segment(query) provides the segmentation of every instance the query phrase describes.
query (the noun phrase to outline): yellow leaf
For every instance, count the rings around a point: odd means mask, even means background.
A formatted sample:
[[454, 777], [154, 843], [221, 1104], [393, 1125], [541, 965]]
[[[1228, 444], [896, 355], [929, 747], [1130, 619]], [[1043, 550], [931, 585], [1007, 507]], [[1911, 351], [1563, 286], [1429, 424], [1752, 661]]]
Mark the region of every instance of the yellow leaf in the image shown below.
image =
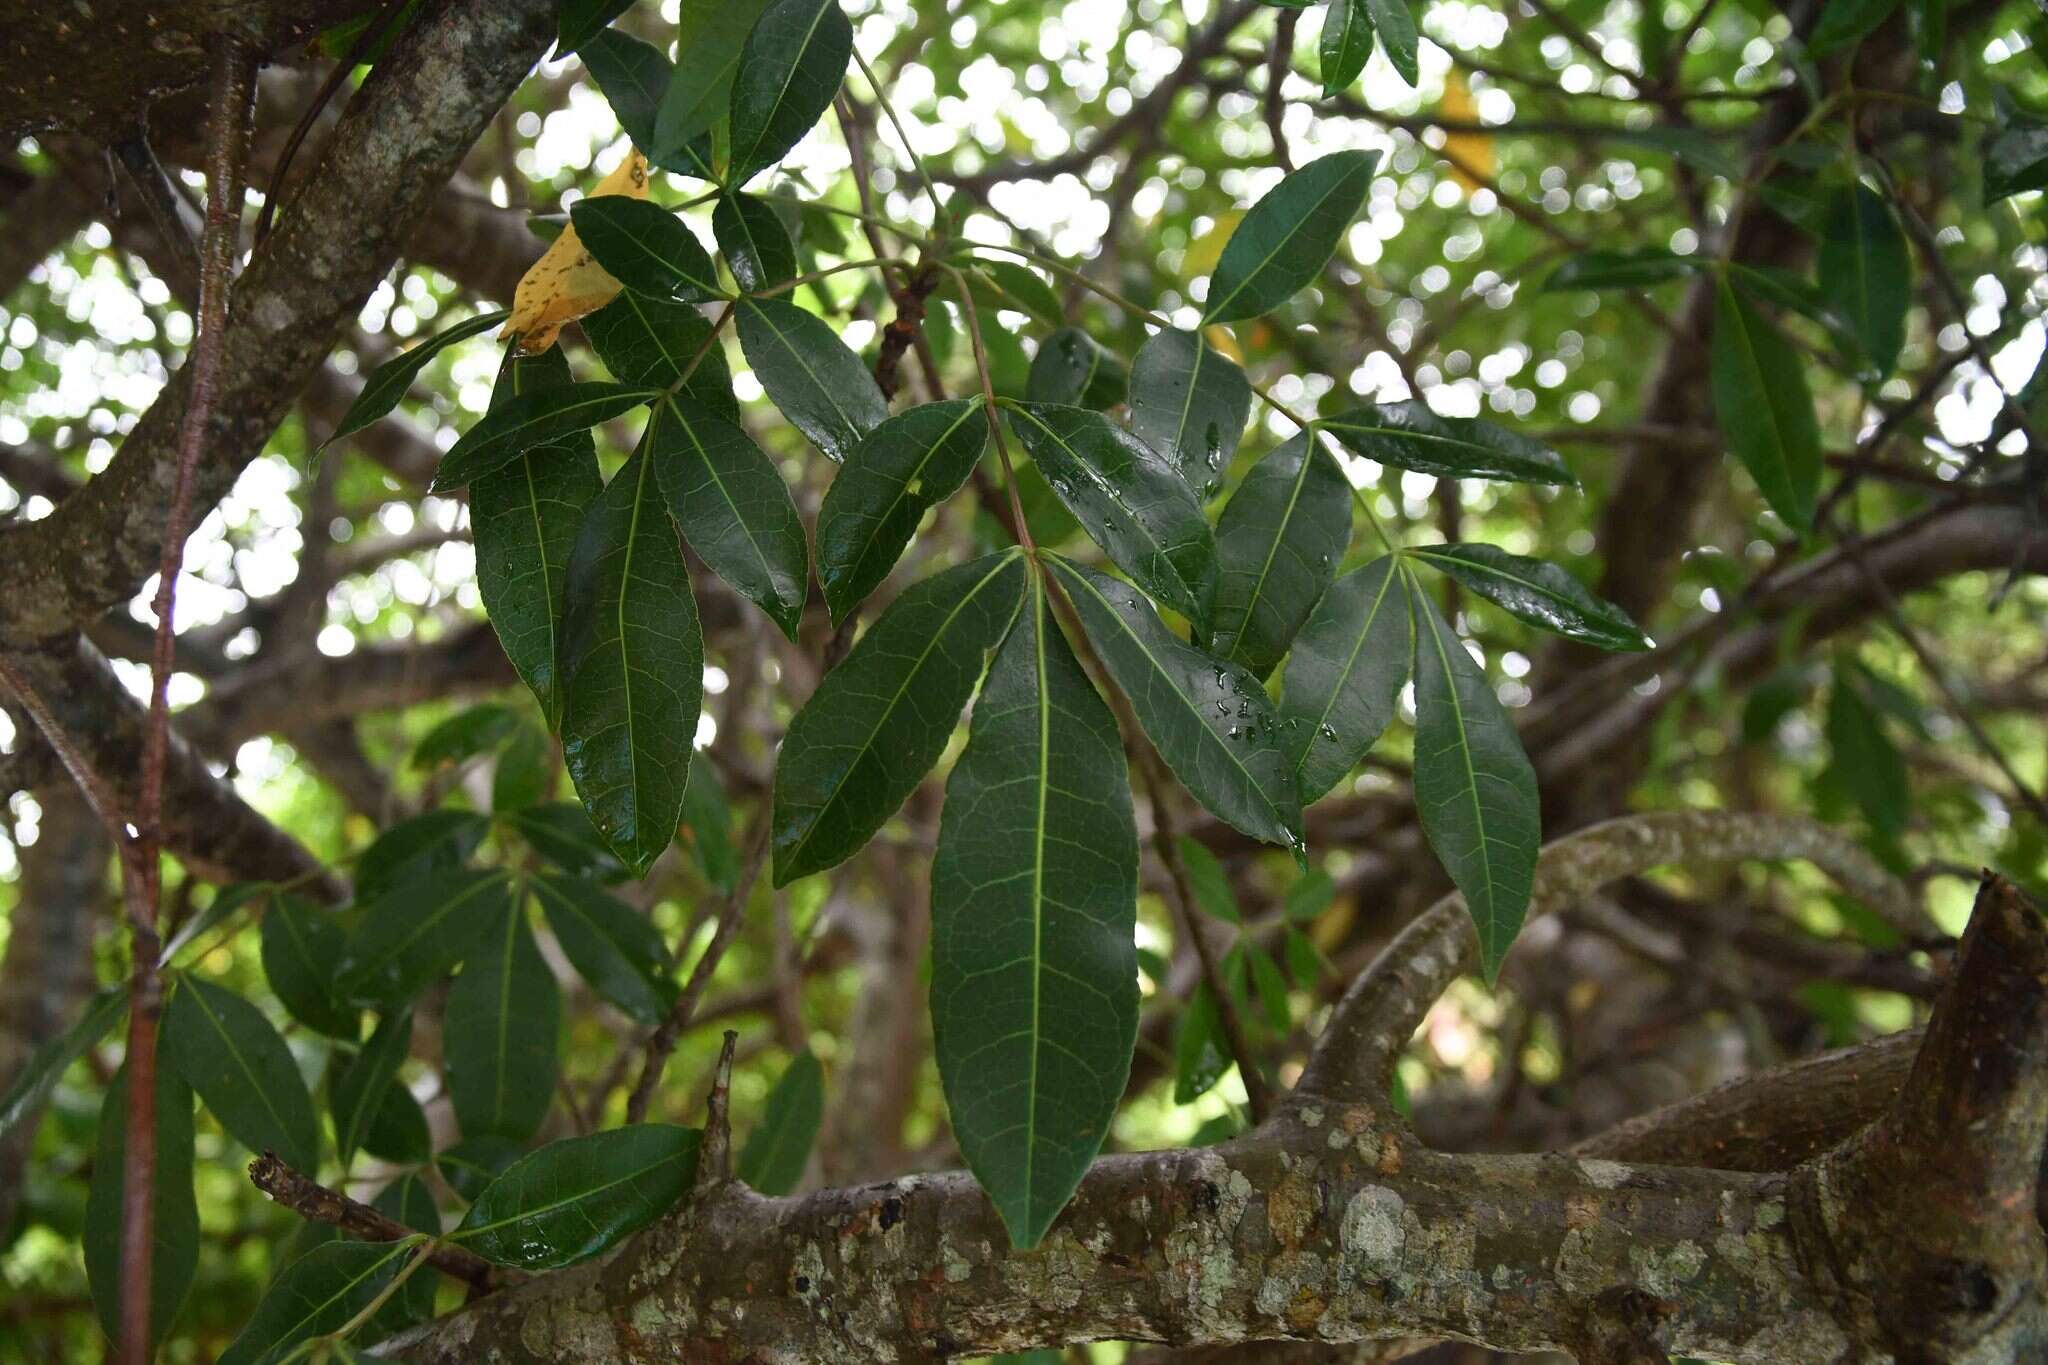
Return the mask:
[[[518, 282], [511, 312], [498, 337], [515, 337], [521, 353], [532, 354], [551, 348], [563, 326], [606, 305], [623, 287], [588, 254], [571, 223]], [[624, 161], [592, 190], [592, 196], [621, 195], [644, 199], [648, 192], [648, 162], [636, 149], [630, 149]]]
[[1181, 268], [1182, 279], [1189, 281], [1213, 273], [1226, 243], [1244, 216], [1242, 211], [1232, 210], [1219, 215], [1210, 228], [1192, 241], [1184, 252]]
[[[1447, 133], [1442, 153], [1451, 165], [1453, 178], [1469, 193], [1486, 186], [1497, 174], [1497, 160], [1493, 137], [1487, 133], [1458, 131]], [[1463, 76], [1454, 69], [1446, 75], [1443, 95], [1438, 108], [1439, 115], [1448, 123], [1471, 123], [1477, 120], [1477, 109]]]
[[1244, 364], [1245, 357], [1230, 329], [1222, 324], [1212, 324], [1204, 330], [1204, 335], [1209, 345], [1219, 353], [1240, 365]]

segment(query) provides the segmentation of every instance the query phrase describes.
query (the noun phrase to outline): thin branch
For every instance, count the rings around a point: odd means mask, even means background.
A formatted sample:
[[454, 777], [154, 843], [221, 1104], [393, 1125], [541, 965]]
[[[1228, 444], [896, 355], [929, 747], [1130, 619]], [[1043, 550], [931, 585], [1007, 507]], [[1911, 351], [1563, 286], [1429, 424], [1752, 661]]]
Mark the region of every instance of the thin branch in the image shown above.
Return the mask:
[[[418, 1230], [390, 1218], [374, 1208], [324, 1186], [269, 1151], [252, 1160], [247, 1172], [252, 1183], [272, 1200], [310, 1221], [334, 1227], [357, 1240], [376, 1242], [398, 1241], [418, 1234]], [[484, 1292], [526, 1278], [519, 1272], [502, 1269], [458, 1246], [440, 1245], [428, 1257], [429, 1265]]]

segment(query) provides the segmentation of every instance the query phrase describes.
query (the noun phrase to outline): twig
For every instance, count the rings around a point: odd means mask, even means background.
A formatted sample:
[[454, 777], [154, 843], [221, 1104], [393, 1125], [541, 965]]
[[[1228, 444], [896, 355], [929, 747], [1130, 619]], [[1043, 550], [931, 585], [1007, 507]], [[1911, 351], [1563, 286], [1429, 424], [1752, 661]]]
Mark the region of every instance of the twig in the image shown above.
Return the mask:
[[1286, 106], [1284, 84], [1290, 69], [1299, 10], [1283, 9], [1277, 17], [1267, 65], [1267, 85], [1264, 101], [1264, 119], [1272, 145], [1272, 154], [1283, 169], [1290, 172], [1295, 169], [1287, 144], [1283, 125]]
[[[358, 1240], [374, 1242], [398, 1241], [418, 1234], [418, 1230], [392, 1219], [374, 1208], [324, 1186], [271, 1152], [265, 1152], [252, 1161], [247, 1169], [252, 1184], [272, 1200], [310, 1221], [333, 1227]], [[429, 1254], [427, 1262], [442, 1272], [485, 1291], [526, 1278], [521, 1272], [497, 1267], [474, 1253], [454, 1245], [439, 1245]]]
[[664, 1069], [683, 1031], [687, 1028], [742, 918], [770, 846], [770, 825], [765, 801], [749, 840], [751, 845], [742, 871], [721, 912], [711, 940], [674, 1004], [645, 1041], [646, 1061], [627, 1103], [627, 1122], [636, 1123], [643, 1121]]
[[731, 1138], [729, 1114], [729, 1095], [731, 1075], [739, 1035], [736, 1030], [728, 1029], [724, 1032], [721, 1051], [715, 1066], [706, 1106], [706, 1119], [695, 1178], [695, 1187], [700, 1192], [724, 1183], [731, 1178]]

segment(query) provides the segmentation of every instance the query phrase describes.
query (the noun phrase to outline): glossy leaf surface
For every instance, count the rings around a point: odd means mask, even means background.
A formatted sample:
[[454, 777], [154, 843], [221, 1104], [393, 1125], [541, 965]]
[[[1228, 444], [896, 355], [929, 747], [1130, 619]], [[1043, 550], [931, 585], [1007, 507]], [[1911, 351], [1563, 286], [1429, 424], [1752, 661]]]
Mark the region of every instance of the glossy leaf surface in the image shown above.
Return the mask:
[[374, 1004], [406, 1001], [458, 961], [495, 920], [510, 895], [506, 876], [500, 871], [455, 868], [400, 885], [366, 908], [337, 971], [337, 992], [343, 999]]
[[1368, 151], [1344, 151], [1324, 155], [1288, 175], [1249, 209], [1224, 248], [1210, 281], [1204, 322], [1237, 322], [1272, 310], [1313, 281], [1328, 262], [1362, 206], [1379, 153]]
[[1297, 636], [1284, 676], [1280, 713], [1286, 745], [1304, 804], [1328, 792], [1366, 755], [1394, 717], [1401, 684], [1407, 679], [1412, 649], [1407, 584], [1391, 554], [1335, 580]]
[[623, 195], [607, 195], [582, 198], [571, 207], [571, 219], [582, 242], [598, 263], [629, 290], [667, 301], [702, 302], [723, 296], [714, 264], [697, 236], [673, 211], [646, 200]]
[[695, 1170], [700, 1134], [696, 1129], [642, 1123], [551, 1143], [516, 1161], [483, 1188], [450, 1239], [496, 1263], [532, 1270], [553, 1269], [595, 1255], [665, 1212], [689, 1189]]
[[466, 1137], [487, 1134], [523, 1140], [534, 1135], [555, 1099], [560, 1015], [559, 992], [553, 975], [540, 954], [516, 900], [480, 938], [447, 996], [443, 1030], [449, 1090], [461, 1131]]
[[1492, 545], [1476, 543], [1427, 546], [1411, 551], [1415, 559], [1445, 573], [1523, 621], [1559, 635], [1610, 650], [1646, 650], [1652, 645], [1621, 608], [1594, 595], [1566, 570], [1544, 561], [1510, 553]]
[[747, 38], [733, 82], [731, 101], [731, 185], [737, 187], [783, 156], [800, 141], [831, 105], [848, 68], [853, 42], [852, 27], [835, 0], [772, 0]]
[[560, 442], [642, 404], [656, 395], [652, 389], [587, 380], [521, 394], [488, 412], [465, 432], [443, 459], [433, 480], [433, 491], [442, 492], [463, 486], [503, 468], [524, 452]]
[[1445, 478], [1474, 478], [1556, 485], [1576, 485], [1577, 481], [1558, 454], [1535, 440], [1479, 419], [1441, 417], [1419, 399], [1361, 407], [1316, 423], [1353, 454], [1386, 465]]
[[1811, 524], [1821, 476], [1821, 457], [1817, 420], [1799, 354], [1724, 281], [1719, 286], [1710, 361], [1714, 408], [1724, 434], [1773, 510], [1794, 529], [1804, 532]]
[[1263, 456], [1233, 494], [1217, 525], [1218, 586], [1211, 644], [1213, 653], [1244, 665], [1262, 679], [1276, 667], [1332, 579], [1351, 538], [1352, 492], [1343, 472], [1312, 432], [1302, 432]]
[[188, 974], [179, 981], [164, 1012], [162, 1039], [164, 1057], [199, 1095], [224, 1129], [255, 1154], [273, 1150], [301, 1171], [316, 1171], [320, 1146], [318, 1119], [295, 1060], [272, 1024], [255, 1005], [233, 992]]
[[889, 417], [887, 403], [866, 367], [822, 320], [781, 298], [746, 298], [738, 302], [737, 326], [745, 355], [773, 404], [828, 457], [842, 462], [860, 440]]
[[543, 873], [532, 879], [531, 887], [565, 956], [591, 986], [640, 1023], [652, 1025], [664, 1015], [674, 991], [667, 978], [668, 954], [665, 943], [646, 917], [583, 878]]
[[1131, 369], [1128, 395], [1132, 430], [1140, 440], [1174, 460], [1190, 487], [1205, 500], [1220, 487], [1223, 471], [1237, 448], [1250, 415], [1252, 393], [1242, 370], [1192, 332], [1168, 329], [1155, 333], [1138, 351]]
[[828, 490], [819, 511], [817, 529], [818, 573], [834, 623], [842, 620], [887, 578], [927, 511], [952, 495], [967, 480], [988, 442], [988, 419], [980, 401], [957, 399], [917, 406], [880, 424], [854, 448]]

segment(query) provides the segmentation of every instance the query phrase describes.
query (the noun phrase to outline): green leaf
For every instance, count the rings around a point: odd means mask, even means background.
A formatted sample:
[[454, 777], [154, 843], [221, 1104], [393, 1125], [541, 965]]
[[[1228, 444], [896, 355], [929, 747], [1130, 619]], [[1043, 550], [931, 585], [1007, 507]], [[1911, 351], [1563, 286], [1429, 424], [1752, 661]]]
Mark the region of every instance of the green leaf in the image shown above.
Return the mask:
[[1176, 1036], [1174, 1101], [1178, 1104], [1190, 1103], [1212, 1088], [1235, 1064], [1222, 1025], [1216, 998], [1205, 982], [1197, 986], [1182, 1014]]
[[722, 416], [735, 421], [740, 415], [724, 348], [716, 342], [713, 330], [696, 305], [663, 300], [625, 289], [608, 305], [582, 320], [580, 326], [605, 365], [620, 382], [666, 390], [688, 371], [682, 392]]
[[581, 878], [542, 873], [530, 883], [564, 955], [594, 989], [640, 1023], [652, 1026], [661, 1020], [675, 994], [667, 976], [671, 961], [665, 944], [646, 916]]
[[417, 1251], [416, 1239], [386, 1243], [335, 1241], [317, 1247], [290, 1265], [271, 1284], [242, 1332], [219, 1358], [218, 1365], [283, 1365], [292, 1348], [310, 1339], [339, 1329], [368, 1307]]
[[994, 1202], [1016, 1247], [1035, 1247], [1074, 1192], [1105, 1137], [1124, 1091], [1136, 1036], [1138, 996], [1135, 944], [1138, 847], [1125, 762], [1116, 723], [1052, 618], [1044, 580], [1033, 573], [1025, 604], [993, 662], [973, 714], [968, 745], [949, 777], [932, 874], [932, 958], [930, 999], [935, 1051], [956, 1137], [967, 1163]]
[[473, 811], [447, 808], [426, 812], [396, 824], [384, 831], [357, 860], [355, 891], [359, 905], [369, 905], [406, 883], [462, 867], [489, 830], [489, 819]]
[[1320, 69], [1325, 97], [1334, 97], [1352, 84], [1362, 72], [1372, 53], [1374, 36], [1368, 0], [1329, 0], [1325, 13], [1319, 47]]
[[1848, 320], [1862, 353], [1880, 376], [1891, 373], [1903, 343], [1913, 276], [1905, 239], [1889, 205], [1866, 185], [1857, 182], [1843, 187], [1830, 197], [1817, 256], [1817, 278], [1822, 296]]
[[546, 734], [530, 724], [521, 723], [496, 759], [492, 776], [491, 809], [496, 816], [541, 803], [551, 795], [554, 782], [556, 757], [552, 743]]
[[767, 7], [766, 0], [731, 0], [723, 3], [691, 3], [684, 6], [676, 28], [678, 63], [655, 118], [653, 142], [643, 144], [657, 160], [671, 159], [727, 117], [734, 79], [748, 36]]
[[524, 452], [553, 445], [657, 397], [655, 389], [588, 381], [550, 387], [515, 397], [486, 413], [456, 442], [438, 466], [430, 491], [445, 493], [503, 469]]
[[744, 291], [758, 291], [794, 278], [799, 271], [795, 248], [773, 207], [761, 198], [739, 193], [726, 193], [718, 199], [713, 212], [713, 234], [734, 276]]
[[1261, 679], [1272, 672], [1328, 587], [1350, 542], [1352, 507], [1351, 488], [1344, 473], [1311, 430], [1304, 430], [1260, 459], [1224, 508], [1216, 530], [1218, 585], [1211, 643], [1213, 653], [1245, 665]]
[[1023, 594], [1024, 567], [1016, 551], [985, 557], [929, 577], [905, 591], [877, 619], [842, 663], [829, 672], [786, 731], [777, 766], [773, 810], [774, 882], [777, 886], [836, 865], [859, 850], [908, 797], [941, 754], [982, 671], [984, 657], [1002, 638]]
[[649, 420], [645, 445], [670, 512], [690, 547], [728, 584], [762, 609], [793, 642], [800, 623], [809, 584], [809, 553], [804, 527], [780, 472], [740, 426], [683, 397], [660, 402]]
[[1284, 677], [1280, 713], [1293, 771], [1304, 804], [1323, 796], [1359, 763], [1394, 718], [1398, 694], [1408, 675], [1412, 636], [1405, 577], [1397, 571], [1398, 559], [1390, 554], [1335, 580], [1297, 635]]
[[1793, 528], [1803, 534], [1812, 523], [1822, 467], [1817, 420], [1805, 379], [1803, 358], [1724, 281], [1719, 286], [1710, 355], [1710, 376], [1716, 414], [1726, 437], [1772, 509]]
[[188, 974], [180, 979], [165, 1010], [162, 1038], [164, 1053], [229, 1134], [255, 1153], [273, 1151], [302, 1172], [316, 1171], [320, 1144], [318, 1119], [294, 1057], [261, 1010], [239, 995]]
[[800, 431], [834, 461], [843, 461], [860, 440], [888, 418], [888, 403], [863, 364], [819, 318], [782, 299], [745, 297], [738, 304], [738, 330], [744, 353], [771, 401]]
[[[201, 912], [185, 919], [166, 942], [159, 956], [159, 965], [168, 965], [189, 945], [219, 926], [243, 907], [266, 896], [270, 890], [269, 884], [258, 882], [229, 883], [217, 889], [211, 900]], [[0, 1134], [4, 1134], [7, 1125], [5, 1100], [0, 1100]]]
[[1545, 279], [1541, 289], [1547, 292], [1581, 289], [1641, 289], [1697, 274], [1710, 264], [1695, 257], [1682, 256], [1663, 248], [1641, 248], [1622, 250], [1594, 250], [1582, 252], [1567, 259]]
[[[155, 1075], [155, 1166], [151, 1255], [149, 1333], [152, 1349], [164, 1338], [191, 1288], [199, 1258], [199, 1220], [194, 1188], [194, 1120], [192, 1091], [172, 1066], [158, 1066]], [[84, 1263], [95, 1311], [110, 1343], [119, 1341], [123, 1302], [121, 1256], [128, 1104], [128, 1071], [124, 1064], [108, 1085], [99, 1113], [81, 1240]]]
[[538, 1130], [555, 1097], [560, 1016], [559, 993], [552, 972], [542, 958], [518, 903], [509, 905], [467, 958], [448, 995], [443, 1028], [449, 1090], [463, 1135], [493, 1134], [524, 1141]]
[[68, 1067], [104, 1038], [125, 1013], [129, 997], [126, 985], [99, 990], [87, 1003], [79, 1015], [63, 1032], [38, 1047], [20, 1068], [4, 1095], [0, 1095], [0, 1138], [7, 1138], [24, 1119], [40, 1116], [47, 1099]]
[[1208, 848], [1190, 835], [1181, 835], [1176, 845], [1194, 896], [1194, 908], [1225, 923], [1242, 926], [1243, 919], [1227, 876], [1220, 863]]
[[1131, 586], [1053, 555], [1048, 557], [1112, 680], [1130, 701], [1135, 716], [1174, 774], [1207, 809], [1244, 834], [1300, 850], [1300, 804], [1269, 700], [1256, 679], [1240, 666], [1216, 661], [1175, 636]]
[[664, 53], [650, 44], [609, 26], [580, 45], [578, 55], [633, 145], [647, 151], [658, 164], [669, 165], [668, 159], [653, 156], [657, 112], [673, 83], [672, 68]]
[[1523, 621], [1552, 633], [1610, 650], [1641, 651], [1654, 646], [1621, 608], [1594, 595], [1565, 570], [1542, 560], [1511, 554], [1492, 545], [1456, 543], [1416, 548], [1412, 553], [1416, 559], [1441, 571]]
[[1824, 57], [1857, 44], [1883, 22], [1897, 6], [1898, 0], [1828, 0], [1807, 45], [1809, 52], [1816, 58]]
[[655, 457], [644, 437], [640, 450], [616, 474], [585, 518], [568, 568], [562, 675], [564, 680], [562, 735], [567, 769], [598, 833], [633, 874], [642, 876], [672, 841], [679, 823], [701, 705], [703, 649], [695, 602], [677, 534], [658, 496]]
[[1256, 998], [1268, 1024], [1275, 1034], [1285, 1036], [1293, 1024], [1286, 979], [1277, 961], [1267, 952], [1253, 943], [1247, 943], [1246, 955]]
[[445, 971], [451, 968], [496, 920], [511, 892], [504, 872], [455, 868], [403, 883], [367, 906], [337, 969], [336, 992], [342, 999], [376, 1005], [407, 1001]]
[[361, 1138], [361, 1150], [389, 1162], [408, 1165], [424, 1164], [432, 1155], [432, 1138], [424, 1111], [404, 1083], [395, 1083], [387, 1087]]
[[413, 749], [411, 767], [420, 771], [431, 770], [444, 764], [457, 764], [493, 750], [510, 737], [518, 723], [518, 717], [509, 707], [496, 703], [481, 703], [458, 712], [436, 725]]
[[686, 794], [684, 813], [684, 834], [693, 856], [709, 884], [720, 893], [729, 894], [737, 885], [741, 870], [739, 854], [732, 841], [732, 814], [715, 766], [707, 762], [696, 767]]
[[1065, 326], [1048, 336], [1039, 346], [1028, 373], [1026, 396], [1033, 403], [1066, 405], [1104, 410], [1123, 402], [1128, 380], [1122, 361], [1078, 327]]
[[1366, 0], [1372, 21], [1378, 33], [1382, 48], [1396, 71], [1412, 88], [1418, 84], [1418, 34], [1414, 18], [1405, 0]]
[[1910, 785], [1904, 757], [1885, 730], [1876, 710], [1855, 684], [1838, 667], [1826, 719], [1826, 733], [1830, 750], [1829, 776], [1838, 789], [1851, 798], [1877, 831], [1893, 840], [1902, 835], [1911, 815]]
[[762, 1195], [779, 1196], [792, 1192], [801, 1180], [821, 1124], [823, 1100], [823, 1073], [817, 1058], [806, 1049], [794, 1057], [769, 1094], [761, 1124], [753, 1131], [738, 1157], [736, 1171], [740, 1178]]
[[[388, 1183], [372, 1202], [377, 1211], [416, 1231], [438, 1236], [442, 1229], [438, 1210], [428, 1182], [418, 1173], [407, 1173]], [[411, 1275], [365, 1326], [367, 1336], [380, 1337], [424, 1321], [433, 1315], [436, 1285], [434, 1272], [424, 1268]]]
[[852, 27], [835, 0], [772, 0], [747, 38], [733, 82], [731, 100], [731, 187], [743, 185], [756, 173], [779, 160], [799, 142], [831, 105], [848, 68], [853, 46]]
[[437, 1170], [452, 1189], [465, 1201], [472, 1201], [500, 1174], [523, 1155], [522, 1145], [505, 1138], [485, 1136], [461, 1141], [435, 1155], [434, 1162]]
[[1415, 616], [1415, 688], [1417, 713], [1413, 787], [1422, 830], [1465, 901], [1478, 933], [1485, 976], [1491, 983], [1526, 914], [1541, 833], [1535, 776], [1514, 727], [1484, 674], [1426, 593], [1413, 589], [1409, 595]]
[[555, 55], [556, 59], [576, 52], [578, 48], [595, 36], [631, 7], [633, 0], [562, 0], [558, 18], [558, 39]]
[[360, 1037], [360, 1012], [341, 1004], [333, 995], [333, 968], [346, 944], [346, 933], [332, 913], [299, 896], [283, 893], [275, 895], [262, 919], [260, 933], [261, 956], [266, 978], [283, 1007], [298, 1021], [319, 1032], [354, 1043]]
[[[602, 489], [591, 433], [584, 429], [522, 453], [498, 471], [474, 480], [469, 495], [478, 591], [506, 656], [538, 699], [551, 727], [559, 720], [558, 655], [563, 586], [569, 555], [584, 512]], [[532, 358], [509, 351], [490, 400], [493, 410], [523, 393], [571, 383], [567, 361], [558, 347]], [[586, 333], [597, 344], [593, 326], [611, 307], [585, 320]], [[636, 297], [622, 292], [620, 302]]]
[[497, 326], [509, 315], [503, 309], [471, 317], [417, 344], [373, 371], [340, 422], [322, 445], [322, 449], [378, 420], [393, 410], [403, 398], [416, 375], [442, 351], [451, 345]]
[[583, 198], [571, 207], [571, 218], [579, 237], [591, 256], [627, 289], [664, 301], [699, 302], [724, 297], [715, 266], [699, 240], [673, 211], [646, 200], [609, 194]]
[[1986, 207], [2017, 194], [2048, 188], [2048, 124], [2013, 113], [2006, 117], [1998, 131], [1985, 142], [1983, 154], [1983, 202]]
[[1140, 440], [1174, 460], [1187, 483], [1204, 501], [1220, 488], [1223, 471], [1237, 448], [1250, 415], [1251, 390], [1241, 368], [1206, 344], [1197, 333], [1167, 328], [1154, 334], [1138, 351], [1130, 373], [1129, 398], [1132, 431]]
[[819, 577], [834, 624], [841, 622], [887, 578], [927, 511], [952, 495], [968, 478], [988, 441], [987, 415], [977, 399], [958, 399], [917, 406], [878, 425], [853, 449], [828, 490], [819, 511], [816, 534]]
[[[556, 802], [513, 813], [509, 824], [545, 859], [568, 874], [589, 876], [607, 884], [627, 878], [627, 870], [608, 849], [580, 805], [572, 802]], [[694, 780], [689, 784], [692, 791], [698, 784]]]
[[[402, 1006], [384, 1014], [370, 1038], [328, 1084], [328, 1099], [340, 1162], [345, 1170], [376, 1124], [411, 1047], [412, 1015], [410, 1006]], [[404, 1123], [403, 1116], [395, 1116], [397, 1122]]]
[[1341, 151], [1313, 160], [1284, 178], [1243, 216], [1222, 252], [1209, 284], [1204, 323], [1232, 322], [1255, 317], [1280, 305], [1314, 280], [1332, 256], [1362, 206], [1379, 153], [1374, 151]]
[[1576, 486], [1578, 482], [1558, 454], [1536, 441], [1478, 419], [1441, 417], [1419, 399], [1362, 407], [1316, 422], [1356, 456], [1391, 466], [1444, 478], [1478, 478], [1516, 482]]
[[451, 1238], [494, 1263], [538, 1271], [564, 1266], [599, 1253], [665, 1212], [689, 1189], [695, 1170], [700, 1134], [696, 1129], [644, 1123], [551, 1143], [514, 1162], [481, 1191]]
[[1215, 538], [1191, 489], [1169, 459], [1097, 413], [1082, 408], [1030, 403], [1011, 405], [1013, 427], [1061, 501], [1111, 557], [1142, 589], [1204, 627], [1212, 616], [1217, 576]]
[[1021, 313], [1043, 326], [1056, 330], [1065, 324], [1065, 310], [1056, 291], [1042, 275], [1014, 261], [982, 259], [974, 262], [974, 271], [968, 277], [970, 291], [978, 302], [990, 307]]
[[1290, 974], [1297, 986], [1306, 989], [1315, 989], [1323, 976], [1324, 960], [1313, 940], [1297, 929], [1290, 927], [1286, 932], [1284, 945]]
[[1289, 887], [1283, 899], [1283, 916], [1291, 924], [1313, 923], [1330, 907], [1335, 895], [1335, 883], [1326, 872], [1315, 870], [1305, 874]]

